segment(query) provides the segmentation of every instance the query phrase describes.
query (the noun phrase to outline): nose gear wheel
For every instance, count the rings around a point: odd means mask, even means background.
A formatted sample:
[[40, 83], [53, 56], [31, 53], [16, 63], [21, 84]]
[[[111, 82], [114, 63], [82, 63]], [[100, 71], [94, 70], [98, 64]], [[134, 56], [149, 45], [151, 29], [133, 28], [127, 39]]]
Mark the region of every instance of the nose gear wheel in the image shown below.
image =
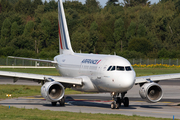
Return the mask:
[[124, 107], [129, 107], [129, 98], [128, 97], [124, 97], [127, 92], [123, 92], [125, 93], [121, 93], [121, 97], [117, 97], [119, 96], [119, 93], [115, 94], [115, 93], [112, 94], [113, 96], [112, 100], [113, 99], [114, 100], [111, 104], [111, 109], [119, 109], [120, 106], [121, 108], [121, 103], [125, 104], [124, 105]]

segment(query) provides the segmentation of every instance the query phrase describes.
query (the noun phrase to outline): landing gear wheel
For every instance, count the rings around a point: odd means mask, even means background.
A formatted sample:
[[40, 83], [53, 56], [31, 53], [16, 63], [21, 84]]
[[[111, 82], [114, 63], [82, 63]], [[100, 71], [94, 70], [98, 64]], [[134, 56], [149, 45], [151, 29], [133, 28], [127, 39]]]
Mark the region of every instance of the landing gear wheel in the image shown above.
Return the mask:
[[116, 103], [115, 105], [115, 109], [119, 109], [120, 106], [119, 103]]
[[111, 105], [111, 109], [115, 109], [116, 105], [115, 102], [112, 102]]
[[51, 102], [52, 106], [56, 106], [57, 102]]
[[129, 99], [130, 98], [126, 97], [124, 99], [124, 107], [129, 107]]
[[65, 98], [64, 97], [59, 101], [60, 105], [61, 106], [65, 106]]
[[120, 109], [119, 108], [121, 105], [121, 98], [119, 97], [117, 97], [116, 104], [116, 109]]
[[120, 97], [117, 97], [117, 101], [121, 107], [121, 105], [122, 101]]

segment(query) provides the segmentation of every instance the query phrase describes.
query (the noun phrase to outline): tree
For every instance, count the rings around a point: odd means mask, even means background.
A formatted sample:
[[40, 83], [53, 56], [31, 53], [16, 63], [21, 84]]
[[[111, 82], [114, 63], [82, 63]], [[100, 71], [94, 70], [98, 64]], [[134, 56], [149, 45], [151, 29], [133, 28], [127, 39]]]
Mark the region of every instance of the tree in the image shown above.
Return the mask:
[[94, 51], [92, 52], [96, 53], [96, 48], [95, 50], [96, 43], [98, 39], [98, 30], [97, 32], [98, 28], [98, 25], [95, 20], [91, 25], [90, 27], [89, 36], [89, 42], [90, 52]]
[[88, 9], [89, 13], [93, 13], [99, 11], [100, 9], [100, 3], [96, 0], [86, 0], [86, 2], [85, 3]]
[[8, 12], [12, 10], [14, 9], [12, 9], [13, 7], [8, 0], [1, 0], [0, 5], [1, 3], [1, 10], [4, 12]]
[[116, 5], [116, 3], [114, 3], [119, 1], [117, 0], [107, 0], [109, 1], [105, 4], [108, 5]]
[[23, 0], [19, 0], [15, 5], [15, 11], [19, 13], [25, 13], [24, 10], [25, 12], [27, 8], [25, 6]]
[[137, 31], [137, 36], [140, 37], [145, 37], [146, 33], [146, 28], [144, 24], [140, 24]]
[[128, 40], [132, 38], [134, 35], [135, 37], [136, 31], [136, 23], [135, 22], [131, 22], [127, 30], [126, 37]]
[[38, 5], [42, 5], [42, 3], [43, 5], [42, 0], [33, 0], [33, 3], [32, 4], [34, 9], [37, 9]]
[[3, 23], [1, 31], [1, 38], [0, 45], [3, 47], [7, 46], [6, 45], [9, 41], [10, 40], [9, 37], [11, 35], [10, 30], [11, 32], [11, 23], [9, 19], [7, 18], [6, 18]]
[[[57, 2], [54, 0], [52, 0], [48, 2], [46, 0], [44, 3], [45, 7], [44, 5], [44, 11], [52, 11], [57, 10], [58, 6]], [[66, 2], [66, 1], [65, 0], [65, 2]]]
[[71, 39], [73, 41], [71, 41], [73, 49], [73, 50], [77, 52], [81, 50], [83, 52], [89, 52], [89, 50], [87, 46], [88, 45], [89, 33], [85, 27], [81, 26], [72, 34]]
[[134, 38], [129, 42], [128, 50], [134, 51], [132, 50], [139, 52], [146, 54], [145, 55], [150, 51], [152, 51], [152, 44], [149, 42], [151, 41], [149, 41], [145, 38], [141, 37], [143, 38], [136, 38], [138, 37]]
[[148, 7], [149, 6], [151, 2], [148, 2], [148, 0], [124, 0], [124, 3], [126, 7], [131, 7], [139, 5], [147, 5], [148, 3]]
[[175, 3], [175, 7], [178, 13], [180, 13], [180, 0], [179, 0]]
[[121, 45], [120, 43], [121, 47], [121, 53], [122, 51], [122, 42], [124, 39], [124, 31], [125, 33], [124, 25], [124, 21], [120, 18], [116, 20], [114, 24], [114, 33], [113, 33], [116, 45], [116, 51], [119, 47], [119, 43], [118, 45], [119, 41], [121, 41]]
[[19, 31], [18, 27], [19, 27], [17, 23], [18, 22], [13, 22], [12, 26], [11, 27], [11, 39], [12, 39], [18, 36], [18, 31], [19, 33], [18, 29]]
[[28, 15], [33, 15], [34, 14], [34, 10], [33, 9], [31, 0], [22, 0], [24, 1], [24, 5], [25, 9], [24, 13]]
[[29, 36], [30, 37], [34, 29], [34, 22], [33, 21], [29, 21], [29, 23], [28, 21], [25, 27], [23, 35], [25, 36]]

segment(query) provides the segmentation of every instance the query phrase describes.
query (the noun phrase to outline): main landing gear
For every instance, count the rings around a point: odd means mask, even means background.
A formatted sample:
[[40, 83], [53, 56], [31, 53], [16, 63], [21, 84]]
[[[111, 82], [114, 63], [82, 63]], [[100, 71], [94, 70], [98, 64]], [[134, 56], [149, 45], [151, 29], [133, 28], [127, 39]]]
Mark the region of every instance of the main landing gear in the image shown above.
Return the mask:
[[119, 108], [121, 105], [122, 102], [124, 105], [124, 107], [129, 107], [129, 98], [124, 96], [126, 95], [124, 94], [128, 93], [126, 92], [121, 93], [121, 97], [117, 97], [119, 96], [119, 93], [116, 93], [114, 92], [110, 94], [114, 97], [111, 99], [115, 100], [111, 103], [111, 109], [119, 109]]
[[[65, 98], [64, 97], [59, 101], [60, 105], [61, 106], [65, 106]], [[51, 102], [52, 106], [56, 106], [57, 104], [57, 102]]]

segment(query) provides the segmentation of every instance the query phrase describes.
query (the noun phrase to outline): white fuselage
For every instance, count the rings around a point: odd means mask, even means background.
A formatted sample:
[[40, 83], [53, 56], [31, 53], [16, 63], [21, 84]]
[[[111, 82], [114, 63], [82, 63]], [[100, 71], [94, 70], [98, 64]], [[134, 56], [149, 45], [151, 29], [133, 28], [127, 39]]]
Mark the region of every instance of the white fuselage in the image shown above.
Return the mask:
[[116, 92], [120, 93], [125, 92], [132, 88], [135, 82], [135, 72], [132, 67], [129, 61], [126, 59], [122, 57], [113, 55], [105, 55], [87, 54], [76, 53], [72, 54], [65, 54], [59, 55], [54, 58], [54, 60], [58, 62], [58, 64], [56, 68], [62, 76], [66, 77], [72, 77], [85, 76], [89, 77], [96, 89], [95, 92]]

